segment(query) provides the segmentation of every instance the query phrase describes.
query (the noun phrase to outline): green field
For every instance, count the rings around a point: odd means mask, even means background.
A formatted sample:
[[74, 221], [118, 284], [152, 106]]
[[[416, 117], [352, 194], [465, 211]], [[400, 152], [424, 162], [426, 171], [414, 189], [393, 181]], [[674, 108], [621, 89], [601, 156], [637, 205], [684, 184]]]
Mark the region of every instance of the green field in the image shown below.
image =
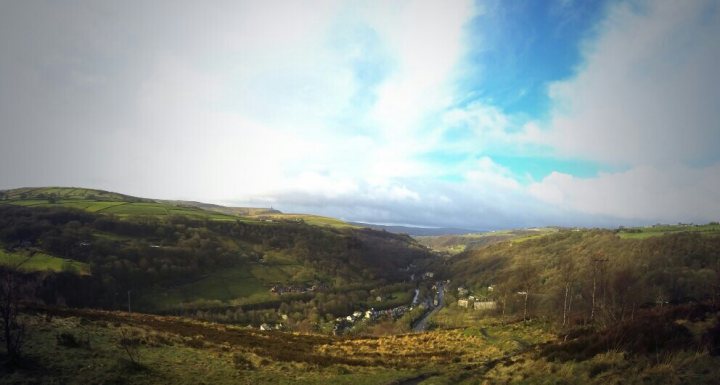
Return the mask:
[[236, 300], [241, 298], [245, 301], [260, 302], [272, 299], [267, 286], [244, 267], [219, 270], [196, 281], [170, 288], [158, 288], [146, 293], [136, 293], [141, 306], [160, 311], [176, 309], [180, 309], [184, 306], [190, 306], [205, 305], [209, 307], [227, 305], [232, 300]]
[[142, 202], [95, 201], [83, 200], [67, 200], [63, 199], [53, 203], [46, 200], [29, 199], [31, 200], [19, 200], [5, 201], [4, 203], [22, 206], [33, 207], [62, 207], [79, 209], [89, 211], [116, 215], [120, 217], [143, 216], [153, 216], [162, 217], [170, 215], [180, 215], [200, 219], [205, 219], [227, 221], [234, 221], [240, 219], [235, 216], [200, 209], [191, 207], [180, 207], [162, 203]]
[[22, 200], [35, 199], [46, 200], [46, 197], [52, 195], [59, 199], [70, 200], [87, 200], [110, 201], [129, 201], [127, 200], [141, 201], [142, 199], [122, 194], [99, 190], [82, 188], [64, 187], [43, 187], [39, 188], [21, 188], [6, 191], [10, 200]]
[[668, 234], [682, 233], [686, 232], [697, 233], [714, 236], [720, 235], [720, 224], [714, 223], [701, 225], [657, 225], [645, 227], [627, 228], [620, 229], [617, 234], [620, 238], [627, 239], [643, 239], [660, 236]]
[[271, 252], [266, 255], [264, 263], [254, 263], [239, 267], [222, 269], [211, 273], [195, 281], [170, 288], [157, 288], [145, 293], [136, 293], [142, 306], [163, 311], [187, 307], [208, 307], [250, 304], [269, 301], [276, 298], [269, 290], [273, 284], [295, 282], [299, 283], [312, 281], [316, 278], [320, 278], [316, 272], [303, 266], [281, 254]]
[[301, 221], [308, 224], [318, 226], [326, 226], [340, 228], [361, 228], [356, 226], [335, 218], [305, 214], [261, 214], [254, 217], [262, 220], [283, 221]]
[[268, 213], [269, 209], [257, 208], [227, 207], [192, 202], [154, 200], [134, 197], [126, 195], [98, 190], [78, 188], [46, 187], [48, 188], [23, 188], [3, 191], [6, 195], [4, 200], [0, 200], [0, 204], [9, 204], [32, 207], [63, 207], [79, 209], [97, 213], [112, 214], [120, 217], [145, 216], [164, 217], [170, 215], [180, 215], [198, 219], [205, 219], [223, 221], [267, 222], [282, 221], [301, 221], [308, 224], [319, 226], [329, 226], [339, 228], [354, 226], [337, 219], [313, 215], [297, 214], [283, 214], [275, 212]]
[[24, 252], [8, 252], [0, 249], [0, 265], [15, 267], [23, 271], [33, 272], [36, 271], [73, 272], [84, 275], [90, 273], [89, 265], [78, 261], [71, 260], [55, 257], [44, 253], [23, 251]]

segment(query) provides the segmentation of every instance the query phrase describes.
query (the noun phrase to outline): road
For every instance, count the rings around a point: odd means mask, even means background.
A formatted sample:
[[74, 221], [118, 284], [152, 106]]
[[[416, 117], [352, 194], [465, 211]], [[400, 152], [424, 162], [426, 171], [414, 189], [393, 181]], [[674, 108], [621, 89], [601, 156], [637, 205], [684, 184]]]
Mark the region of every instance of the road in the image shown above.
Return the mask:
[[427, 328], [427, 324], [430, 318], [441, 309], [444, 303], [444, 291], [442, 283], [438, 283], [437, 287], [438, 293], [438, 305], [428, 312], [419, 320], [416, 323], [413, 327], [413, 331], [423, 331]]

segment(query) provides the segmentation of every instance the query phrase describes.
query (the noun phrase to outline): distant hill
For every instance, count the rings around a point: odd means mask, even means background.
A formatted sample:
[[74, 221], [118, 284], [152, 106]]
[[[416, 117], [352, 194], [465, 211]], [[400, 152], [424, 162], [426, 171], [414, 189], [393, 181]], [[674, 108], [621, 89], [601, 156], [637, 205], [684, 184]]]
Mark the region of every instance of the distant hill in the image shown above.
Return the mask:
[[282, 214], [281, 211], [270, 208], [237, 207], [232, 207], [206, 203], [194, 201], [170, 200], [160, 200], [159, 202], [182, 206], [195, 207], [210, 211], [213, 211], [231, 215], [246, 216], [250, 216], [274, 214]]
[[716, 223], [702, 226], [663, 226], [664, 233], [656, 232], [654, 236], [630, 237], [625, 230], [587, 229], [563, 229], [537, 236], [517, 237], [472, 248], [449, 257], [436, 268], [451, 278], [453, 287], [464, 287], [476, 296], [494, 299], [505, 306], [503, 311], [542, 317], [562, 322], [563, 316], [581, 323], [600, 319], [604, 322], [612, 322], [628, 317], [640, 308], [668, 303], [681, 303], [716, 300], [720, 286], [720, 228]]
[[[434, 255], [408, 236], [360, 228], [333, 218], [301, 214], [286, 214], [269, 209], [226, 207], [198, 202], [156, 200], [97, 190], [77, 188], [48, 187], [12, 189], [0, 192], [0, 250], [0, 264], [9, 265], [23, 263], [25, 270], [56, 274], [47, 284], [48, 304], [58, 300], [77, 306], [120, 308], [127, 306], [128, 296], [118, 294], [130, 291], [135, 308], [150, 312], [202, 312], [225, 311], [228, 307], [252, 309], [276, 308], [285, 302], [294, 303], [297, 311], [304, 315], [317, 293], [309, 288], [322, 288], [328, 301], [319, 309], [323, 317], [327, 314], [343, 314], [376, 297], [368, 292], [390, 286], [390, 292], [402, 291], [392, 298], [404, 298], [412, 292], [411, 284], [403, 283], [411, 273], [408, 265], [420, 270]], [[244, 313], [250, 322], [258, 322], [262, 319]], [[352, 301], [345, 298], [347, 292], [354, 292]], [[272, 292], [273, 287], [278, 292], [288, 292], [282, 297]]]
[[506, 230], [475, 233], [468, 233], [453, 235], [442, 235], [422, 236], [416, 237], [420, 243], [436, 251], [449, 253], [453, 254], [486, 246], [496, 243], [510, 240], [519, 241], [537, 237], [552, 233], [559, 230], [556, 228], [533, 228], [529, 229]]
[[385, 225], [357, 222], [348, 222], [354, 225], [371, 228], [377, 230], [382, 230], [394, 233], [403, 234], [407, 234], [413, 236], [432, 236], [437, 235], [460, 234], [465, 234], [477, 232], [474, 230], [455, 228], [443, 228], [419, 227], [396, 225]]

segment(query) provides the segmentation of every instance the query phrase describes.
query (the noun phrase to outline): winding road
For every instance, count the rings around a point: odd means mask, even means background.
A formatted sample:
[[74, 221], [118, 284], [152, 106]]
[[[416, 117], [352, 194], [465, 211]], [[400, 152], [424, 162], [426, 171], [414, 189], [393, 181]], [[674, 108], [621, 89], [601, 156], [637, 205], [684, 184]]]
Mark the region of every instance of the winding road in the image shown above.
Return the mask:
[[426, 313], [417, 321], [413, 327], [413, 331], [419, 332], [423, 331], [427, 328], [427, 324], [430, 317], [439, 311], [442, 307], [444, 303], [444, 289], [442, 283], [437, 283], [438, 300], [438, 304], [431, 310]]

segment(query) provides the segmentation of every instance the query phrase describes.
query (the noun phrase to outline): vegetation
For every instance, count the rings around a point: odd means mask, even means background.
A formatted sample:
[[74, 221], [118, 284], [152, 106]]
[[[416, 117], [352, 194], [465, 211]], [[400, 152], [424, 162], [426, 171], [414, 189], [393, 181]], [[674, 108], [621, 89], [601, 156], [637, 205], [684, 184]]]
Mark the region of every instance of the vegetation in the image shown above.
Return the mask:
[[244, 328], [193, 321], [177, 318], [103, 311], [38, 308], [27, 313], [24, 318], [29, 330], [26, 364], [3, 377], [2, 383], [130, 383], [153, 384], [166, 383], [191, 384], [198, 383], [197, 373], [203, 373], [202, 381], [221, 384], [250, 383], [270, 384], [287, 383], [323, 384], [327, 383], [366, 384], [380, 384], [417, 377], [425, 374], [446, 375], [481, 366], [485, 361], [503, 357], [518, 345], [498, 346], [490, 345], [484, 337], [467, 335], [460, 331], [435, 331], [430, 333], [346, 338], [279, 332], [265, 332]]
[[[411, 273], [400, 270], [413, 262], [420, 266], [433, 256], [410, 237], [352, 227], [313, 225], [303, 220], [238, 217], [194, 207], [190, 208], [93, 190], [50, 188], [9, 190], [0, 206], [0, 263], [16, 265], [25, 271], [53, 271], [66, 274], [42, 275], [46, 303], [121, 309], [133, 308], [141, 311], [200, 316], [219, 321], [256, 324], [277, 321], [283, 314], [295, 316], [294, 323], [307, 318], [326, 320], [351, 313], [359, 308], [370, 308], [371, 291], [406, 280]], [[294, 293], [280, 295], [269, 292], [275, 286], [296, 288]], [[407, 286], [402, 288], [410, 294], [414, 288]], [[40, 198], [46, 199], [40, 203], [33, 203]]]
[[90, 269], [88, 264], [70, 259], [65, 259], [52, 256], [44, 253], [31, 250], [26, 250], [22, 252], [10, 252], [0, 249], [0, 266], [12, 267], [23, 271], [32, 272], [46, 271], [59, 272], [70, 272], [82, 275], [89, 275]]
[[[344, 384], [529, 384], [584, 383], [592, 384], [715, 383], [720, 382], [720, 228], [718, 224], [615, 229], [533, 229], [440, 237], [420, 237], [420, 242], [442, 253], [436, 255], [409, 236], [354, 227], [332, 218], [283, 214], [271, 209], [244, 210], [192, 202], [155, 201], [95, 190], [50, 188], [9, 190], [0, 195], [0, 317], [2, 321], [0, 383], [165, 383]], [[420, 307], [408, 308], [417, 289], [423, 302], [430, 297], [436, 280], [445, 280], [444, 307], [433, 312], [428, 332], [410, 333], [412, 324], [427, 311]], [[387, 310], [382, 317], [356, 316], [369, 309]], [[332, 335], [349, 318], [342, 337]], [[414, 279], [427, 272], [434, 272], [434, 278]]]
[[473, 233], [461, 235], [420, 236], [415, 237], [420, 243], [436, 251], [451, 254], [456, 254], [474, 249], [478, 249], [489, 245], [501, 242], [508, 241], [520, 242], [526, 240], [536, 238], [559, 230], [555, 228], [534, 228], [531, 229], [495, 231], [480, 233]]
[[527, 317], [540, 317], [565, 325], [593, 323], [608, 324], [631, 318], [640, 308], [673, 303], [708, 300], [717, 302], [720, 286], [720, 237], [698, 232], [677, 233], [644, 239], [625, 239], [608, 230], [563, 231], [522, 242], [503, 242], [460, 254], [447, 261], [445, 273], [453, 278], [453, 287], [467, 286], [473, 292], [498, 302], [497, 311], [509, 316], [523, 314]]

